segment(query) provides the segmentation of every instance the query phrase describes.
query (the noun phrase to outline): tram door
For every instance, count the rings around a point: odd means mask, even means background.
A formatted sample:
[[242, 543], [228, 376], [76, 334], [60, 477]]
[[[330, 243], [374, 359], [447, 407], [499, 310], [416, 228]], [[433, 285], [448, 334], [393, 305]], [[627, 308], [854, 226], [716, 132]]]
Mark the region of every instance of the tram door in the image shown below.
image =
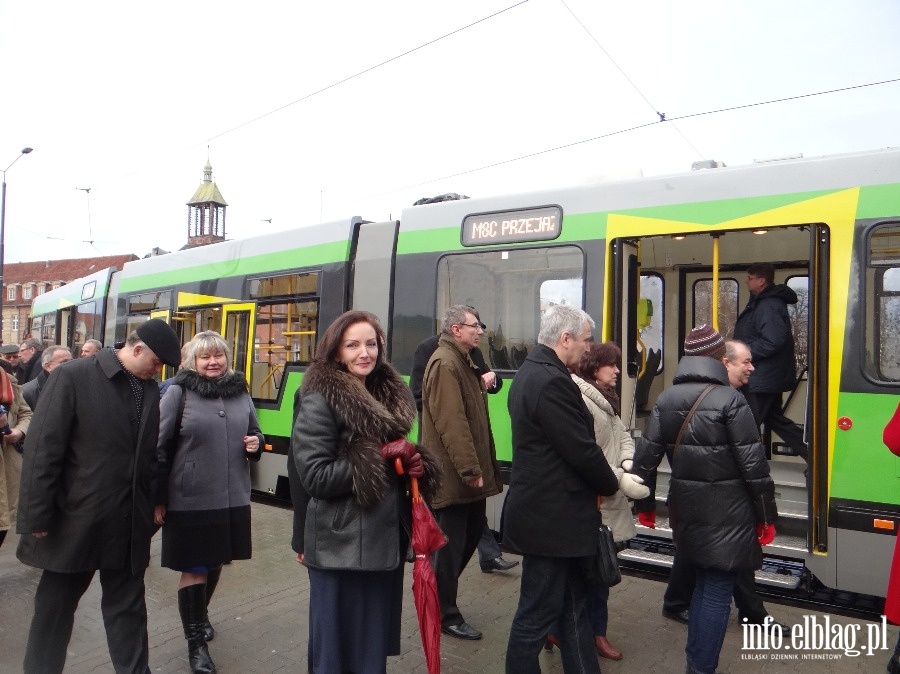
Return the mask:
[[222, 324], [221, 333], [231, 348], [231, 366], [235, 371], [244, 372], [249, 376], [252, 366], [253, 350], [251, 349], [250, 334], [251, 327], [254, 323], [255, 307], [254, 303], [223, 304], [222, 311]]
[[623, 422], [629, 429], [634, 427], [633, 412], [635, 408], [636, 384], [645, 364], [646, 350], [640, 347], [638, 331], [639, 276], [640, 272], [638, 246], [633, 242], [620, 239], [613, 242], [613, 289], [610, 301], [612, 322], [610, 339], [621, 346], [623, 363], [619, 380]]

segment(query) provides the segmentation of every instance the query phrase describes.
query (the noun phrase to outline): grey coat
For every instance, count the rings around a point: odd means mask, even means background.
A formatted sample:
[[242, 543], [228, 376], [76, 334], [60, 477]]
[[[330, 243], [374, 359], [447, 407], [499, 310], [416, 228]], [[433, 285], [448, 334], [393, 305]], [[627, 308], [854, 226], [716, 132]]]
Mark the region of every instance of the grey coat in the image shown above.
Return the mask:
[[[162, 565], [177, 569], [193, 566], [213, 566], [236, 559], [246, 559], [251, 557], [250, 526], [250, 480], [248, 460], [259, 461], [264, 441], [243, 374], [235, 373], [214, 381], [189, 370], [182, 370], [168, 388], [160, 403], [160, 427], [157, 456], [157, 487], [156, 504], [167, 508], [163, 533]], [[260, 452], [247, 453], [242, 438], [255, 435], [259, 440]], [[183, 396], [185, 401], [177, 428]]]
[[159, 422], [158, 385], [154, 380], [144, 380], [142, 413], [139, 419], [129, 381], [113, 351], [105, 348], [92, 358], [75, 360], [55, 370], [41, 393], [41, 412], [35, 413], [25, 443], [17, 523], [18, 534], [47, 531], [49, 535], [40, 539], [25, 534], [20, 538], [17, 555], [24, 564], [58, 572], [73, 572], [130, 568], [135, 575], [147, 567], [150, 555], [150, 540], [154, 532], [151, 484]]

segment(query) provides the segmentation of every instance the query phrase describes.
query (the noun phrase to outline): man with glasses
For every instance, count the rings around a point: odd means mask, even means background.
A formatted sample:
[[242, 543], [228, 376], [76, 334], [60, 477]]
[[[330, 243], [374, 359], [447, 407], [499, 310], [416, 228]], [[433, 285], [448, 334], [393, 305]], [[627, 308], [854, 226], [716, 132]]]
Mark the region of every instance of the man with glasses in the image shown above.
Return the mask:
[[754, 373], [748, 384], [749, 392], [748, 399], [757, 419], [780, 437], [799, 456], [808, 462], [808, 449], [802, 428], [783, 414], [782, 393], [793, 389], [796, 383], [795, 345], [787, 305], [798, 303], [797, 294], [786, 284], [774, 285], [775, 266], [767, 263], [756, 263], [747, 269], [747, 283], [751, 297], [736, 321], [733, 338], [743, 342], [751, 350]]
[[21, 377], [17, 377], [19, 384], [22, 385], [36, 378], [42, 370], [41, 359], [41, 354], [43, 347], [41, 341], [35, 338], [29, 338], [21, 343], [19, 350]]
[[502, 486], [489, 421], [485, 384], [469, 352], [478, 346], [484, 328], [470, 306], [454, 305], [445, 314], [437, 348], [425, 367], [422, 396], [422, 444], [430, 448], [441, 463], [443, 471], [441, 484], [432, 502], [437, 521], [448, 538], [448, 543], [435, 553], [434, 566], [442, 617], [442, 632], [457, 639], [480, 640], [483, 634], [465, 621], [457, 605], [458, 580], [474, 552], [484, 529], [487, 498], [501, 492]]
[[19, 348], [19, 344], [5, 344], [0, 347], [0, 357], [4, 363], [9, 366], [4, 368], [16, 377], [17, 381], [21, 375]]

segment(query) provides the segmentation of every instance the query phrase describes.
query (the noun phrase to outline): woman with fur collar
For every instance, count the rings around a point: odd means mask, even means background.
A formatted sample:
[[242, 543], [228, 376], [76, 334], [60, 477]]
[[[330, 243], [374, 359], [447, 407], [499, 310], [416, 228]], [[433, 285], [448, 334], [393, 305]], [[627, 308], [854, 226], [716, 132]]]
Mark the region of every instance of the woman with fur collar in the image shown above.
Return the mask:
[[181, 369], [161, 400], [157, 464], [155, 523], [163, 526], [161, 565], [181, 572], [178, 594], [179, 609], [189, 649], [189, 663], [194, 674], [209, 674], [217, 672], [206, 643], [215, 633], [208, 620], [207, 607], [220, 576], [222, 565], [236, 559], [249, 559], [251, 554], [250, 485], [248, 460], [258, 461], [263, 438], [244, 375], [231, 370], [230, 348], [221, 335], [211, 330], [197, 334], [187, 345]]
[[[400, 654], [400, 625], [404, 568], [411, 530], [411, 503], [406, 475], [419, 478], [425, 500], [435, 493], [437, 466], [424, 449], [406, 441], [417, 413], [412, 393], [398, 373], [384, 360], [385, 337], [376, 317], [369, 312], [349, 311], [337, 318], [325, 331], [303, 381], [291, 439], [291, 449], [302, 485], [310, 497], [306, 513], [303, 557], [310, 579], [309, 639], [308, 654], [309, 671], [318, 674], [339, 674], [350, 671], [360, 674], [385, 674], [387, 656]], [[397, 458], [405, 465], [402, 477], [394, 469]]]

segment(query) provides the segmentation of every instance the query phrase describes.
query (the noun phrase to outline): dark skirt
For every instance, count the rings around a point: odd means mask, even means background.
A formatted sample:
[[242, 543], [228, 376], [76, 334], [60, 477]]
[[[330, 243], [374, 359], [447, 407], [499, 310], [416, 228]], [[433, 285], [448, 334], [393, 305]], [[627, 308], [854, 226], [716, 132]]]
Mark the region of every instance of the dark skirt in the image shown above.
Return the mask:
[[346, 672], [357, 674], [385, 674], [387, 656], [400, 654], [401, 616], [403, 589], [404, 564], [400, 564], [396, 570], [383, 572], [328, 570], [308, 568], [310, 583], [308, 663], [310, 674], [342, 674]]
[[250, 505], [225, 509], [201, 511], [167, 511], [163, 525], [161, 566], [177, 570], [200, 566], [213, 567], [235, 560], [250, 559], [252, 554], [251, 535], [251, 516]]

